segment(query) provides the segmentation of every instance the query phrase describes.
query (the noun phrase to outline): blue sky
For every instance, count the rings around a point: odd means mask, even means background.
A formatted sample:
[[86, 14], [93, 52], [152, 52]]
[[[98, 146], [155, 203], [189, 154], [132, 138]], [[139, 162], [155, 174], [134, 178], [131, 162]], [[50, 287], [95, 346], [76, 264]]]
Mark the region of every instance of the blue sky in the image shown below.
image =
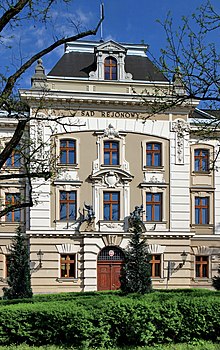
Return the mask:
[[[105, 11], [105, 19], [103, 25], [103, 36], [104, 40], [111, 39], [123, 43], [140, 43], [143, 41], [150, 46], [148, 47], [155, 57], [159, 57], [160, 49], [164, 47], [166, 43], [164, 30], [157, 20], [164, 21], [169, 11], [171, 12], [175, 26], [180, 25], [182, 16], [189, 16], [204, 2], [200, 0], [107, 0], [103, 0]], [[100, 4], [101, 0], [72, 0], [71, 4], [53, 7], [51, 14], [51, 20], [46, 27], [37, 23], [26, 22], [24, 26], [16, 28], [13, 39], [11, 37], [8, 28], [5, 32], [4, 43], [16, 45], [16, 50], [12, 51], [0, 46], [0, 64], [3, 68], [6, 64], [11, 67], [18, 66], [22, 58], [30, 56], [37, 50], [41, 50], [46, 45], [50, 44], [54, 35], [59, 35], [59, 33], [72, 34], [74, 30], [71, 21], [80, 25], [82, 29], [89, 29], [94, 27], [99, 18]], [[43, 62], [47, 72], [48, 72], [63, 54], [64, 50], [62, 46], [52, 53], [43, 58]], [[20, 83], [20, 87], [30, 87], [30, 77], [34, 71], [34, 67], [32, 67]], [[220, 14], [220, 0], [211, 0], [216, 10]], [[96, 37], [89, 37], [84, 40], [100, 40], [100, 31]], [[212, 40], [219, 41], [219, 33], [216, 33]]]

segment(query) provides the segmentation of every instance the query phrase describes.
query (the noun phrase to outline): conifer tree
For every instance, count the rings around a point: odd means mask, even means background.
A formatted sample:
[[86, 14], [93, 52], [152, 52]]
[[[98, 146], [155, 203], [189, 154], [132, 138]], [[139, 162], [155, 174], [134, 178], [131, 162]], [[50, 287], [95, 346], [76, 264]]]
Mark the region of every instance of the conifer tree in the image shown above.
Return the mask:
[[218, 271], [218, 275], [213, 277], [212, 281], [212, 285], [216, 290], [220, 290], [220, 267], [219, 265]]
[[143, 294], [147, 293], [151, 291], [150, 265], [149, 261], [150, 257], [148, 252], [146, 239], [142, 238], [143, 230], [143, 223], [140, 217], [140, 210], [138, 211], [138, 207], [136, 207], [129, 220], [130, 222], [130, 231], [132, 231], [132, 236], [129, 242], [128, 248], [125, 251], [125, 261], [121, 271], [120, 279], [122, 292], [126, 293], [138, 293]]
[[9, 299], [28, 298], [32, 297], [31, 281], [30, 272], [29, 253], [27, 244], [24, 236], [21, 231], [20, 226], [17, 230], [17, 233], [13, 241], [10, 251], [8, 271], [8, 287], [3, 289], [4, 294], [4, 298]]

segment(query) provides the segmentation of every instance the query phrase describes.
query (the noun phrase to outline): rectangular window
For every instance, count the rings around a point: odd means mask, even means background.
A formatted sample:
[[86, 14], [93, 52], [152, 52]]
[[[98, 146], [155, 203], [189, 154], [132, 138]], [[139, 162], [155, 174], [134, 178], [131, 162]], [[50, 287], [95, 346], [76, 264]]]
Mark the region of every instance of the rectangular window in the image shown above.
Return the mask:
[[161, 255], [153, 255], [155, 254], [151, 255], [151, 262], [150, 260], [151, 268], [151, 277], [156, 278], [156, 277], [159, 278], [161, 277]]
[[67, 254], [62, 254], [60, 257], [60, 262], [61, 278], [76, 278], [76, 256], [75, 254], [71, 255]]
[[159, 143], [147, 143], [146, 146], [146, 165], [149, 166], [153, 166], [158, 167], [156, 166], [161, 166], [161, 144]]
[[195, 224], [209, 224], [209, 197], [195, 197]]
[[71, 139], [65, 139], [61, 140], [60, 141], [60, 163], [63, 164], [76, 164], [76, 141]]
[[108, 220], [116, 221], [120, 219], [120, 193], [118, 192], [104, 192], [104, 206], [103, 204], [104, 210], [104, 220]]
[[119, 143], [114, 141], [105, 141], [104, 144], [104, 164], [107, 165], [119, 165]]
[[20, 147], [18, 144], [15, 149], [12, 152], [11, 156], [7, 159], [6, 164], [7, 167], [20, 167], [21, 165], [21, 158]]
[[209, 150], [203, 149], [196, 149], [194, 152], [194, 170], [197, 172], [208, 172], [209, 170]]
[[60, 220], [64, 220], [67, 221], [72, 220], [76, 220], [77, 206], [77, 196], [76, 191], [60, 191]]
[[160, 193], [147, 193], [146, 196], [146, 221], [162, 221], [162, 194]]
[[[20, 203], [20, 194], [16, 194], [6, 193], [5, 196], [5, 205], [6, 207], [10, 207], [12, 206]], [[21, 213], [20, 208], [13, 210], [6, 214], [6, 221], [9, 222], [20, 222], [21, 220]]]
[[196, 277], [199, 278], [208, 278], [209, 275], [208, 270], [209, 266], [208, 261], [209, 263], [209, 257], [207, 256], [196, 256]]

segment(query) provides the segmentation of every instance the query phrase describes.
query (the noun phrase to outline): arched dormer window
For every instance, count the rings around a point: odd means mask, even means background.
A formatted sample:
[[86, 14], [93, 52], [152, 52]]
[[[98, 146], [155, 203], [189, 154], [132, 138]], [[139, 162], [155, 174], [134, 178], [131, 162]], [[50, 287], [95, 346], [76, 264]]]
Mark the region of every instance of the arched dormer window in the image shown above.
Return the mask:
[[110, 56], [106, 58], [104, 62], [104, 79], [107, 80], [117, 80], [117, 60], [114, 58]]

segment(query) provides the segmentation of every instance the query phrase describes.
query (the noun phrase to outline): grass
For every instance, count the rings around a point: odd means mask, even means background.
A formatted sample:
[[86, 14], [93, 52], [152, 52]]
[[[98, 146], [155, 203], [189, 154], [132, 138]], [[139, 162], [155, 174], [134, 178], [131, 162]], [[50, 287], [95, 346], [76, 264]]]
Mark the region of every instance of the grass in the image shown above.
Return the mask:
[[[111, 348], [111, 350], [220, 350], [220, 344], [216, 343], [202, 341], [200, 342], [194, 343], [190, 343], [162, 345], [157, 345], [150, 347], [128, 347], [121, 349], [123, 348]], [[52, 345], [36, 347], [37, 346], [29, 346], [25, 344], [21, 345], [17, 345], [19, 346], [14, 345], [6, 346], [0, 346], [0, 350], [91, 350], [87, 348], [77, 348], [77, 349], [73, 347], [60, 347]], [[103, 349], [101, 350], [105, 350], [107, 349]]]

